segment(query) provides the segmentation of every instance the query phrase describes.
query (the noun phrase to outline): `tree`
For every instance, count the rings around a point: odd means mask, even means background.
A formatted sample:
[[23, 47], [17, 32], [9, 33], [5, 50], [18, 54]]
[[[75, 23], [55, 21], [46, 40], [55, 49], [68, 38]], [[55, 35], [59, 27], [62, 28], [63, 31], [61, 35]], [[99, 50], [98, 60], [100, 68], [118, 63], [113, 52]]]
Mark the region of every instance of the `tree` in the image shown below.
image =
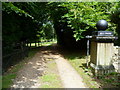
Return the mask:
[[27, 40], [32, 41], [34, 41], [38, 39], [37, 35], [38, 33], [39, 30], [40, 32], [40, 27], [42, 27], [44, 22], [45, 22], [48, 17], [47, 16], [47, 12], [46, 12], [40, 7], [46, 7], [46, 3], [40, 3], [30, 2], [32, 3], [26, 2], [22, 3], [14, 2], [15, 3], [9, 2], [7, 3], [3, 2], [2, 5], [3, 11], [2, 9], [3, 27], [3, 47], [4, 45], [3, 50], [3, 52], [7, 54], [8, 53], [9, 53], [14, 50], [14, 47], [16, 47], [16, 44], [19, 43], [23, 42]]
[[[20, 39], [25, 40], [25, 39], [34, 40], [38, 38], [36, 36], [42, 37], [51, 36], [52, 34], [52, 29], [54, 28], [56, 32], [57, 36], [58, 44], [65, 45], [75, 45], [74, 43], [79, 40], [79, 41], [84, 39], [86, 35], [91, 35], [91, 32], [97, 30], [96, 27], [96, 22], [101, 19], [105, 19], [109, 23], [109, 27], [107, 30], [116, 32], [115, 29], [116, 25], [112, 23], [111, 24], [111, 20], [110, 16], [113, 10], [115, 10], [116, 7], [119, 7], [118, 2], [73, 2], [67, 3], [69, 2], [61, 2], [57, 3], [51, 2], [27, 2], [21, 3], [15, 2], [17, 3], [12, 3], [8, 2], [10, 3], [3, 3], [3, 20], [4, 18], [3, 26], [4, 32], [9, 32], [12, 30], [11, 29], [7, 27], [11, 27], [17, 34], [12, 35], [11, 39], [15, 39], [13, 38], [12, 37], [14, 36], [16, 40], [8, 40], [11, 38], [8, 38], [7, 40], [7, 35], [3, 38], [6, 38], [5, 40], [12, 42], [15, 41], [19, 41]], [[10, 22], [10, 19], [6, 18], [7, 17], [12, 17], [13, 19], [12, 23], [8, 25], [7, 24], [6, 22]], [[114, 21], [112, 19], [112, 22], [117, 21], [114, 18]], [[51, 22], [51, 24], [48, 24], [48, 22]]]
[[116, 30], [116, 34], [118, 37], [118, 41], [117, 39], [118, 43], [116, 44], [120, 46], [120, 2], [118, 2], [114, 8], [114, 9], [111, 13], [110, 20], [111, 18], [111, 22], [115, 24]]
[[[83, 32], [87, 32], [92, 30], [90, 29], [96, 30], [96, 22], [100, 20], [101, 19], [105, 19], [107, 22], [108, 20], [109, 26], [108, 30], [111, 30], [112, 24], [110, 23], [110, 19], [109, 17], [111, 13], [111, 11], [116, 4], [117, 3], [105, 2], [89, 2], [85, 3], [87, 2], [83, 3], [85, 2], [78, 3], [74, 2], [72, 3], [62, 3], [61, 6], [63, 6], [67, 8], [68, 9], [68, 13], [63, 16], [63, 18], [67, 18], [68, 27], [71, 27], [69, 28], [74, 29], [74, 36], [76, 39], [77, 40], [78, 40], [85, 37], [87, 33], [86, 34]], [[90, 35], [90, 32], [89, 33]]]
[[[79, 44], [82, 44], [84, 42], [85, 45], [86, 41], [84, 39], [86, 35], [91, 35], [92, 31], [96, 31], [97, 30], [96, 25], [97, 21], [99, 21], [101, 19], [105, 19], [109, 24], [109, 28], [106, 30], [110, 31], [114, 31], [115, 33], [115, 24], [111, 23], [110, 21], [111, 21], [110, 17], [111, 13], [117, 5], [119, 3], [115, 2], [114, 3], [112, 2], [63, 2], [61, 3], [49, 3], [49, 5], [48, 6], [50, 11], [49, 11], [51, 19], [53, 20], [54, 27], [56, 31], [57, 35], [58, 43], [65, 46], [67, 43], [67, 46], [70, 46], [72, 42], [74, 46], [75, 44], [76, 46], [75, 42], [76, 43], [75, 41], [80, 42], [78, 41], [83, 41], [83, 42]], [[74, 39], [73, 37], [74, 35]]]

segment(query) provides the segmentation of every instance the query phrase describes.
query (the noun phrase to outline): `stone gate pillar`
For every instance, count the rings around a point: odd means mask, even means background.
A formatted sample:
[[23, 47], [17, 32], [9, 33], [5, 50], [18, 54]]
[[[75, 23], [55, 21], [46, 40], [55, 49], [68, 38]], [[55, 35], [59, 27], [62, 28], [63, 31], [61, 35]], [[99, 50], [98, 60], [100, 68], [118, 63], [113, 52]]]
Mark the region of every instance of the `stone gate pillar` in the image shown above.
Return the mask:
[[103, 30], [107, 29], [108, 23], [104, 20], [100, 20], [99, 22], [98, 20], [97, 27], [99, 31], [94, 31], [92, 34], [92, 38], [89, 40], [91, 40], [91, 44], [90, 59], [90, 66], [92, 67], [95, 74], [102, 74], [114, 71], [114, 66], [113, 66], [111, 61], [113, 53], [113, 48], [114, 44], [113, 42], [116, 37], [114, 37], [113, 32], [109, 31], [105, 31]]

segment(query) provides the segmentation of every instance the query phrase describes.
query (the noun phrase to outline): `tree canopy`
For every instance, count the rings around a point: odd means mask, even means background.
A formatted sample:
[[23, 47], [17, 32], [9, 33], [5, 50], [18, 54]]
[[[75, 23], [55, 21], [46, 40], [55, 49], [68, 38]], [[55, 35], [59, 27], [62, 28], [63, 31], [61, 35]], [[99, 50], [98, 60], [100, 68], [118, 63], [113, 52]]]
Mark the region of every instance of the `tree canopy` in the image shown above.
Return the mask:
[[41, 37], [51, 38], [53, 34], [53, 30], [55, 30], [57, 35], [58, 42], [61, 43], [66, 43], [64, 42], [70, 43], [75, 42], [82, 39], [83, 38], [87, 35], [91, 35], [91, 32], [97, 30], [96, 27], [96, 22], [100, 20], [100, 19], [104, 19], [108, 22], [109, 26], [110, 27], [106, 30], [113, 31], [117, 36], [120, 32], [118, 28], [120, 28], [119, 20], [120, 18], [120, 9], [119, 11], [120, 6], [120, 2], [3, 2], [2, 4], [3, 10], [2, 8], [3, 13], [2, 18], [3, 16], [3, 44], [6, 46], [8, 46], [8, 44], [13, 45], [13, 43], [26, 40], [30, 40], [30, 41], [38, 39]]
[[74, 30], [74, 36], [76, 39], [77, 40], [78, 40], [84, 37], [86, 35], [82, 32], [88, 31], [92, 28], [94, 30], [96, 30], [96, 22], [102, 19], [104, 19], [109, 23], [109, 27], [108, 30], [110, 30], [114, 31], [113, 28], [115, 28], [113, 23], [111, 23], [110, 14], [111, 16], [112, 10], [113, 12], [118, 5], [118, 4], [116, 1], [115, 3], [111, 2], [80, 2], [82, 3], [78, 2], [73, 2], [69, 3], [61, 3], [58, 5], [56, 6], [60, 7], [60, 6], [65, 8], [64, 11], [67, 9], [67, 13], [61, 16], [61, 18], [64, 18], [66, 19], [64, 20], [61, 19], [61, 22], [63, 22], [67, 21], [67, 26]]

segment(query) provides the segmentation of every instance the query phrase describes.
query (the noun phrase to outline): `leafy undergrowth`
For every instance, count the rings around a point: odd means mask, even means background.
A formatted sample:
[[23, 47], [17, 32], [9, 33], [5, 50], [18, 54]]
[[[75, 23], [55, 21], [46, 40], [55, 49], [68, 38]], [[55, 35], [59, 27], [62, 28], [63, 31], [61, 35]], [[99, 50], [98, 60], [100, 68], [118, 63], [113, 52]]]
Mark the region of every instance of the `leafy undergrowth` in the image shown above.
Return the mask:
[[40, 78], [41, 84], [40, 88], [62, 88], [61, 80], [58, 74], [57, 68], [56, 64], [54, 60], [50, 59], [50, 61], [48, 61], [47, 65], [47, 69], [45, 70], [45, 74], [41, 77]]
[[105, 87], [110, 88], [120, 88], [120, 83], [119, 78], [120, 80], [120, 74], [115, 72], [110, 72], [112, 73], [105, 74], [100, 76], [95, 79], [99, 82], [100, 82], [102, 87], [105, 88]]
[[2, 77], [2, 88], [6, 89], [4, 88], [10, 88], [10, 87], [13, 83], [13, 79], [15, 79], [17, 75], [17, 73], [25, 64], [25, 63], [37, 53], [39, 49], [33, 49], [29, 51], [28, 55], [29, 56], [24, 59], [20, 61], [22, 62], [20, 62], [15, 65], [10, 67], [6, 73], [4, 73], [4, 75]]
[[92, 72], [91, 68], [86, 66], [86, 60], [85, 55], [80, 54], [82, 53], [69, 52], [65, 55], [64, 56], [67, 60], [68, 58], [68, 60], [71, 64], [77, 71], [83, 79], [84, 83], [86, 83], [86, 85], [90, 88], [116, 88], [120, 87], [120, 82], [118, 78], [120, 77], [120, 74], [116, 73], [115, 72], [99, 76], [98, 78], [98, 76], [94, 76]]

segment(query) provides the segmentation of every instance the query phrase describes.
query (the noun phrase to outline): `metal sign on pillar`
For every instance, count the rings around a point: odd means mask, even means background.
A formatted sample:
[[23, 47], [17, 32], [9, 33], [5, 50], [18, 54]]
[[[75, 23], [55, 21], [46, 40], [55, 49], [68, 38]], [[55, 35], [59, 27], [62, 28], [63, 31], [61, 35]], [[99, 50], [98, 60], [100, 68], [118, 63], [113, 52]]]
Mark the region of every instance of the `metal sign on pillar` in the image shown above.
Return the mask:
[[111, 62], [112, 55], [113, 53], [113, 48], [114, 44], [113, 42], [115, 38], [116, 40], [116, 38], [113, 34], [113, 32], [109, 31], [105, 31], [108, 27], [108, 22], [104, 20], [101, 20], [97, 22], [96, 26], [98, 30], [99, 31], [95, 31], [91, 34], [93, 35], [88, 39], [91, 41], [90, 59], [90, 63], [89, 61], [91, 68], [92, 66], [95, 75], [97, 75], [107, 73], [114, 71], [114, 68]]
[[89, 46], [90, 42], [89, 39], [93, 37], [88, 35], [85, 37], [88, 39], [87, 42], [87, 52], [86, 63], [88, 68], [89, 62], [89, 56], [90, 44]]

